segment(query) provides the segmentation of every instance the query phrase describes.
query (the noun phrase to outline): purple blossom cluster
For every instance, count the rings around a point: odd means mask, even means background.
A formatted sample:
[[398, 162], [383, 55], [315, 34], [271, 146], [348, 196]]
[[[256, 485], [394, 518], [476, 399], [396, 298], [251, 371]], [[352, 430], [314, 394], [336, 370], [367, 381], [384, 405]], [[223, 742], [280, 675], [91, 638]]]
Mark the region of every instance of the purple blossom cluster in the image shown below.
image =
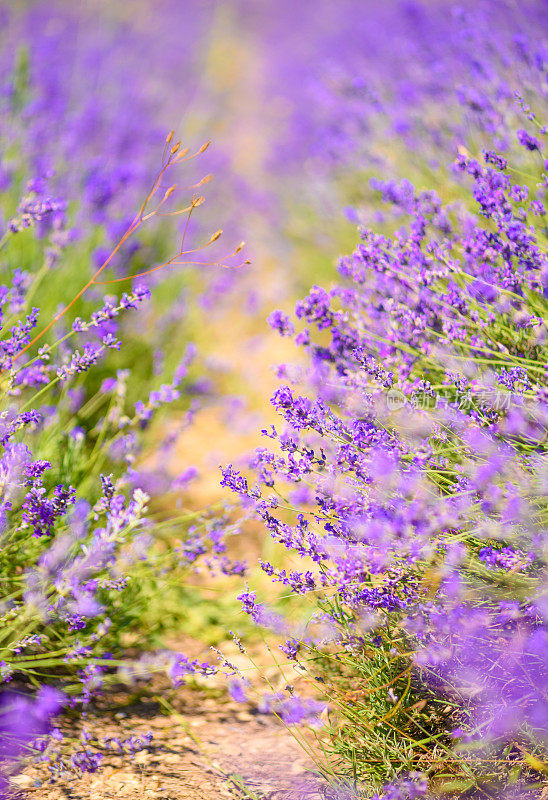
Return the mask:
[[[262, 694], [258, 711], [264, 714], [271, 713], [277, 715], [286, 726], [305, 724], [314, 727], [321, 727], [320, 715], [327, 709], [326, 703], [310, 698], [299, 697], [292, 690], [289, 686], [287, 692], [275, 692]], [[246, 682], [240, 679], [232, 679], [229, 683], [229, 690], [232, 697], [237, 702], [249, 702], [253, 699], [249, 694]]]
[[[177, 530], [183, 552], [163, 549], [157, 542], [155, 521], [148, 516], [149, 495], [137, 484], [134, 458], [143, 444], [142, 431], [150, 426], [154, 412], [178, 400], [184, 420], [160, 448], [163, 469], [181, 429], [191, 424], [196, 408], [188, 394], [207, 393], [210, 387], [195, 382], [188, 392], [188, 371], [197, 349], [189, 344], [176, 366], [171, 383], [155, 388], [156, 374], [140, 382], [140, 394], [149, 400], [131, 404], [127, 389], [130, 369], [118, 369], [113, 379], [104, 363], [107, 351], [120, 351], [122, 314], [141, 309], [151, 293], [147, 286], [137, 284], [119, 295], [86, 298], [78, 305], [82, 315], [66, 325], [64, 318], [92, 283], [75, 276], [84, 287], [64, 309], [51, 311], [49, 323], [33, 337], [40, 310], [30, 305], [30, 296], [39, 293], [46, 304], [51, 301], [41, 282], [46, 277], [51, 280], [50, 236], [36, 230], [33, 239], [8, 225], [8, 236], [2, 240], [8, 272], [15, 249], [34, 262], [37, 253], [43, 257], [41, 269], [14, 269], [10, 284], [0, 287], [0, 305], [5, 325], [0, 338], [0, 370], [4, 397], [0, 414], [0, 570], [3, 588], [0, 617], [3, 635], [0, 681], [14, 690], [0, 687], [0, 775], [2, 795], [7, 785], [6, 775], [30, 755], [46, 766], [53, 777], [100, 769], [106, 745], [83, 732], [77, 744], [52, 724], [60, 709], [69, 706], [83, 713], [113, 682], [146, 678], [160, 670], [178, 687], [191, 675], [212, 673], [210, 665], [174, 652], [156, 654], [133, 669], [121, 640], [138, 622], [149, 601], [146, 594], [151, 585], [169, 585], [172, 570], [198, 569], [200, 555], [208, 571], [242, 575], [246, 564], [229, 558], [224, 540], [229, 526], [205, 512], [189, 530], [187, 514], [177, 514], [166, 523]], [[113, 745], [128, 755], [148, 745], [149, 740], [136, 737]], [[177, 481], [170, 477], [174, 492], [182, 492], [196, 474], [190, 470]], [[45, 221], [45, 205], [34, 207], [36, 229]], [[110, 376], [102, 380], [93, 376], [99, 366]], [[27, 713], [29, 721], [19, 723], [16, 716]], [[174, 589], [179, 601], [184, 587]]]
[[30, 187], [29, 193], [22, 198], [17, 209], [17, 216], [11, 219], [8, 223], [8, 230], [12, 233], [17, 233], [38, 223], [50, 218], [50, 216], [55, 215], [59, 216], [66, 208], [64, 201], [51, 198], [46, 195], [38, 194], [35, 187]]

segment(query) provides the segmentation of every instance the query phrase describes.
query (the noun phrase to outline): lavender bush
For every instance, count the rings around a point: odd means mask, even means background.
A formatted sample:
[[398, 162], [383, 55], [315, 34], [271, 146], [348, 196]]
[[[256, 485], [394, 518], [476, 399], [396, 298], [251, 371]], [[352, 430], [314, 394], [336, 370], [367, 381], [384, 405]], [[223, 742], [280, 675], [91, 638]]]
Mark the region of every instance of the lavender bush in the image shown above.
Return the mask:
[[[326, 697], [332, 701], [331, 768], [371, 791], [410, 772], [424, 773], [433, 792], [499, 792], [511, 785], [521, 793], [540, 791], [546, 753], [547, 679], [545, 488], [546, 384], [546, 162], [543, 155], [546, 130], [518, 94], [525, 125], [514, 134], [518, 149], [513, 162], [490, 148], [477, 158], [462, 150], [452, 168], [471, 182], [472, 202], [443, 203], [436, 191], [418, 191], [410, 182], [376, 181], [374, 187], [405, 223], [389, 236], [364, 227], [357, 249], [338, 263], [342, 282], [327, 290], [316, 285], [294, 310], [301, 329], [282, 311], [272, 313], [269, 324], [307, 350], [307, 370], [281, 365], [279, 375], [289, 380], [271, 398], [283, 423], [262, 432], [273, 444], [257, 450], [249, 463], [257, 475], [253, 483], [229, 465], [222, 479], [258, 515], [275, 541], [304, 563], [290, 571], [263, 560], [262, 570], [293, 593], [308, 600], [310, 610], [281, 649], [315, 680], [326, 684]], [[251, 591], [242, 594], [243, 609], [260, 625], [271, 626], [274, 618]]]
[[[2, 580], [0, 673], [4, 687], [0, 697], [3, 760], [9, 764], [30, 750], [49, 764], [52, 774], [98, 769], [106, 744], [85, 733], [78, 749], [48, 722], [63, 706], [84, 711], [109, 683], [166, 671], [176, 686], [193, 672], [210, 673], [210, 667], [175, 652], [154, 652], [143, 661], [127, 659], [127, 642], [137, 630], [140, 649], [155, 647], [162, 625], [161, 601], [150, 616], [150, 599], [158, 594], [180, 607], [167, 626], [176, 629], [185, 611], [184, 573], [207, 551], [209, 568], [240, 573], [243, 567], [225, 556], [226, 524], [206, 512], [168, 513], [167, 507], [149, 511], [151, 496], [141, 486], [155, 474], [138, 472], [136, 460], [150, 430], [152, 417], [168, 404], [178, 404], [181, 417], [178, 430], [191, 424], [195, 409], [187, 376], [196, 348], [182, 345], [172, 380], [159, 386], [156, 375], [139, 376], [139, 400], [133, 403], [128, 391], [129, 369], [112, 369], [107, 354], [122, 350], [123, 315], [141, 312], [151, 295], [140, 274], [106, 280], [112, 260], [138, 230], [168, 208], [176, 186], [162, 187], [175, 168], [205, 151], [207, 143], [192, 154], [168, 135], [162, 165], [143, 204], [113, 250], [89, 279], [80, 275], [80, 287], [71, 300], [46, 321], [36, 303], [45, 292], [44, 281], [54, 269], [64, 274], [75, 249], [66, 235], [56, 268], [51, 250], [68, 231], [65, 203], [48, 196], [40, 179], [31, 182], [10, 219], [2, 243], [6, 284], [0, 287], [4, 333], [0, 344], [3, 400], [1, 416], [2, 480], [0, 573]], [[196, 255], [183, 243], [172, 257], [143, 272], [147, 275]], [[105, 283], [116, 290], [123, 280], [132, 280], [134, 288], [105, 296], [97, 307], [92, 293]], [[176, 496], [194, 476], [188, 470], [163, 490]], [[182, 212], [188, 219], [204, 198], [194, 194]], [[176, 437], [172, 432], [159, 446], [165, 463]], [[43, 264], [38, 270], [13, 268], [13, 262]], [[131, 743], [129, 752], [148, 745], [149, 739]], [[104, 377], [98, 384], [95, 374], [101, 364]], [[219, 239], [220, 230], [210, 237], [205, 247]], [[80, 240], [77, 248], [90, 246]]]

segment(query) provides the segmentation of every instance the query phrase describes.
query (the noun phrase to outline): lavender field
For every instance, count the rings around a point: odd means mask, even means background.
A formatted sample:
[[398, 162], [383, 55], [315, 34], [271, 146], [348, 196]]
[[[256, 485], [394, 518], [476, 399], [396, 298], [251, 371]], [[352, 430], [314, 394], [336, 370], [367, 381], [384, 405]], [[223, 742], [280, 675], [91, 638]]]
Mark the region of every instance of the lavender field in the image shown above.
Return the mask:
[[20, 0], [0, 2], [0, 799], [99, 800], [114, 798], [285, 800], [546, 800], [548, 793], [548, 7], [544, 0]]

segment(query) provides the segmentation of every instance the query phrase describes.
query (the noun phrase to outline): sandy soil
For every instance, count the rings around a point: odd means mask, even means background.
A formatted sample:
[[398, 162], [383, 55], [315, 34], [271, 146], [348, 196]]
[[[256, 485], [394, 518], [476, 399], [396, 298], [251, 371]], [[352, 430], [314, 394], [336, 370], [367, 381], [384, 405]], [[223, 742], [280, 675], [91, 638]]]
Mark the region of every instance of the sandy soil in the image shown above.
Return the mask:
[[[49, 783], [47, 771], [40, 767], [29, 767], [14, 779], [15, 795], [26, 800], [110, 800], [114, 798], [146, 798], [152, 800], [213, 800], [219, 798], [247, 798], [257, 800], [319, 800], [328, 796], [322, 782], [313, 775], [314, 764], [288, 730], [275, 717], [262, 714], [252, 707], [236, 703], [225, 694], [212, 695], [211, 689], [185, 687], [165, 693], [163, 685], [158, 685], [136, 700], [123, 693], [113, 694], [89, 715], [85, 727], [98, 736], [116, 735], [123, 738], [152, 732], [153, 738], [149, 748], [133, 756], [107, 756], [100, 772]], [[76, 734], [82, 722], [66, 723], [62, 727]], [[161, 702], [168, 696], [170, 706], [167, 711]]]

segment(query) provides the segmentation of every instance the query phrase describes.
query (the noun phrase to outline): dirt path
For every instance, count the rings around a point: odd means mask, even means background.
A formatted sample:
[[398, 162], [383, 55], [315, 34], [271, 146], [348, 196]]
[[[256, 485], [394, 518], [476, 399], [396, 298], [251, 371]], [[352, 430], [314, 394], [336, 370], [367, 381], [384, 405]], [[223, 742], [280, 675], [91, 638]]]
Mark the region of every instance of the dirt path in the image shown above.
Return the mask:
[[[184, 688], [169, 696], [175, 710], [164, 714], [162, 694], [153, 694], [127, 705], [122, 694], [116, 698], [117, 711], [98, 710], [87, 719], [87, 728], [98, 736], [118, 736], [122, 738], [153, 732], [150, 748], [133, 756], [108, 756], [100, 772], [51, 784], [47, 782], [47, 772], [41, 768], [29, 768], [15, 780], [27, 800], [110, 800], [114, 798], [147, 798], [159, 800], [213, 800], [219, 798], [257, 798], [273, 800], [316, 800], [325, 797], [318, 781], [312, 775], [313, 764], [289, 732], [277, 719], [246, 708], [226, 697], [212, 698], [205, 690]], [[303, 781], [309, 787], [302, 791]]]

